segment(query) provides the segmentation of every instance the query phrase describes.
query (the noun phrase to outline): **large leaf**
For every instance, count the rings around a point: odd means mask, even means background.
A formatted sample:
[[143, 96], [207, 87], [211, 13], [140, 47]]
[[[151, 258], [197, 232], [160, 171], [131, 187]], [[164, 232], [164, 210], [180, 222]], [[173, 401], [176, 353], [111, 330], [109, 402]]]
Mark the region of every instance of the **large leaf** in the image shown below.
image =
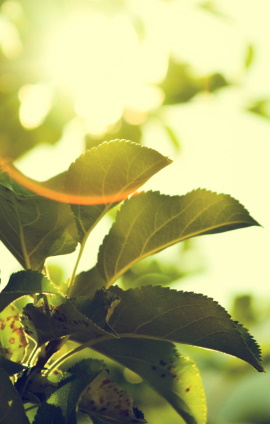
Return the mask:
[[0, 314], [0, 355], [4, 358], [16, 362], [22, 362], [25, 356], [28, 343], [24, 330], [22, 326], [17, 308], [13, 305], [8, 305]]
[[0, 176], [0, 200], [1, 204], [0, 213], [0, 239], [21, 264], [25, 268], [30, 268], [38, 270], [42, 270], [46, 258], [50, 256], [60, 255], [70, 253], [74, 251], [76, 247], [78, 239], [77, 231], [75, 221], [69, 205], [60, 203], [38, 196], [19, 188], [16, 184], [9, 183], [6, 176], [3, 172]]
[[8, 376], [4, 371], [4, 370], [0, 368], [0, 424], [9, 424], [13, 423], [24, 424], [29, 424], [29, 421], [24, 411], [23, 405], [17, 391], [12, 384]]
[[112, 423], [114, 424], [143, 423], [147, 422], [142, 417], [142, 413], [133, 407], [133, 400], [129, 393], [124, 390], [111, 380], [107, 376], [104, 371], [97, 376], [94, 381], [87, 386], [81, 397], [78, 407], [78, 409], [90, 416], [94, 424], [108, 424]]
[[162, 396], [171, 404], [187, 424], [205, 424], [206, 420], [206, 402], [202, 382], [197, 368], [191, 359], [178, 354], [174, 346], [170, 343], [162, 341], [142, 339], [121, 338], [123, 339], [104, 341], [94, 346], [95, 350], [117, 361], [124, 366], [129, 368], [138, 374]]
[[[46, 342], [61, 337], [69, 335], [76, 335], [78, 339], [83, 342], [89, 341], [99, 336], [104, 335], [115, 337], [117, 336], [107, 323], [105, 318], [108, 312], [104, 306], [104, 320], [101, 319], [101, 310], [97, 317], [97, 323], [79, 311], [71, 301], [60, 296], [54, 295], [48, 295], [45, 302], [42, 298], [36, 306], [30, 303], [24, 307], [22, 321], [26, 331], [36, 342], [40, 346]], [[95, 315], [94, 311], [89, 311], [90, 317]], [[81, 301], [80, 306], [84, 312], [84, 306]], [[102, 306], [99, 302], [97, 306]]]
[[171, 160], [154, 150], [126, 140], [114, 140], [110, 142], [105, 142], [96, 147], [89, 150], [78, 158], [70, 167], [66, 174], [66, 191], [70, 194], [78, 196], [78, 200], [82, 196], [91, 196], [103, 198], [103, 204], [92, 205], [88, 206], [84, 205], [72, 205], [72, 209], [75, 215], [81, 240], [86, 236], [96, 223], [110, 208], [136, 190], [141, 186], [152, 176], [160, 170], [171, 163]]
[[99, 285], [109, 287], [129, 268], [140, 260], [169, 246], [188, 238], [205, 234], [213, 234], [259, 224], [254, 220], [240, 203], [229, 195], [219, 194], [202, 189], [198, 189], [183, 196], [174, 196], [164, 195], [157, 192], [150, 192], [142, 193], [125, 201], [117, 215], [116, 220], [109, 233], [105, 238], [99, 252], [97, 266], [80, 277], [76, 283], [79, 294], [86, 294], [91, 281], [99, 281]]
[[52, 422], [56, 424], [76, 424], [77, 421], [76, 416], [76, 409], [80, 396], [83, 391], [100, 372], [104, 369], [105, 365], [102, 361], [90, 359], [83, 360], [71, 367], [60, 382], [59, 387], [49, 398], [45, 403], [41, 405], [34, 420], [34, 424], [46, 424]]
[[0, 312], [9, 304], [22, 296], [29, 294], [44, 293], [48, 293], [59, 294], [59, 291], [54, 285], [46, 276], [41, 273], [37, 271], [29, 270], [24, 271], [20, 271], [16, 273], [12, 274], [7, 285], [0, 294]]
[[228, 313], [216, 301], [203, 295], [190, 292], [177, 291], [158, 286], [147, 286], [136, 289], [131, 289], [124, 291], [117, 287], [113, 287], [109, 290], [121, 298], [121, 302], [115, 310], [109, 323], [120, 337], [145, 338], [161, 340], [187, 344], [220, 351], [237, 357], [249, 363], [259, 371], [263, 371], [259, 347], [249, 333], [233, 321]]

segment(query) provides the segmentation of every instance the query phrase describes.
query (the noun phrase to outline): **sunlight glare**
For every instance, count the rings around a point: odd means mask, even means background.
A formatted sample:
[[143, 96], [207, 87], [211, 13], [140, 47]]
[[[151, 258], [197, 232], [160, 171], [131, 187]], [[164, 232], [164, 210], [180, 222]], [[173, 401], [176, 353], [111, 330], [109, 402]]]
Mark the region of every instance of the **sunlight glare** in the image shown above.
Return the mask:
[[[137, 33], [128, 17], [120, 14], [112, 17], [96, 13], [78, 13], [71, 16], [58, 26], [56, 30], [52, 31], [45, 49], [45, 69], [55, 84], [62, 87], [74, 97], [74, 108], [78, 116], [84, 118], [86, 123], [86, 130], [91, 133], [101, 133], [121, 118], [126, 107], [144, 112], [161, 104], [163, 98], [149, 86], [164, 77], [167, 64], [167, 55], [160, 58], [156, 51], [149, 47], [149, 41], [140, 42]], [[141, 101], [137, 101], [139, 92]]]

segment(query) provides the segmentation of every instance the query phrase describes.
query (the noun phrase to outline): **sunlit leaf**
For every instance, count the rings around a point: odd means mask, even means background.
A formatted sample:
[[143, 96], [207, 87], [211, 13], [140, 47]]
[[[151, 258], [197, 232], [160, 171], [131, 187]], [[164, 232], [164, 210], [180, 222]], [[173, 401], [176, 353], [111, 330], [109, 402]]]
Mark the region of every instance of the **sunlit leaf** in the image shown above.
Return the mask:
[[24, 330], [21, 323], [18, 311], [14, 305], [8, 305], [0, 314], [0, 355], [7, 359], [11, 361], [17, 362], [21, 362], [25, 356], [28, 343], [26, 337]]
[[17, 188], [14, 190], [12, 185], [8, 183], [7, 178], [4, 173], [0, 174], [0, 200], [1, 204], [0, 215], [0, 239], [21, 264], [25, 268], [29, 268], [41, 270], [47, 257], [70, 253], [75, 250], [77, 243], [77, 231], [75, 222], [71, 211], [69, 205], [58, 203], [36, 195], [29, 194], [22, 194], [23, 190]]
[[[72, 209], [75, 215], [81, 239], [90, 231], [98, 220], [113, 206], [120, 200], [136, 190], [141, 186], [152, 176], [160, 170], [171, 163], [171, 160], [154, 150], [126, 140], [114, 140], [110, 142], [105, 142], [96, 147], [89, 150], [78, 158], [70, 167], [66, 174], [66, 188], [69, 194], [80, 196], [103, 196], [105, 204], [87, 206], [83, 205], [72, 205]], [[114, 197], [114, 201], [105, 199], [107, 196]]]
[[106, 367], [102, 361], [91, 359], [86, 360], [83, 360], [77, 363], [66, 372], [64, 377], [59, 384], [58, 388], [48, 399], [45, 403], [41, 405], [34, 420], [34, 424], [56, 423], [65, 424], [76, 424], [76, 409], [80, 396], [83, 391], [99, 373]]
[[122, 337], [145, 338], [188, 344], [215, 350], [235, 356], [247, 362], [259, 371], [263, 371], [261, 360], [260, 350], [257, 344], [247, 331], [235, 323], [225, 309], [212, 299], [200, 294], [173, 290], [157, 286], [147, 286], [136, 289], [122, 290], [118, 287], [111, 287], [111, 291], [121, 298], [121, 302], [115, 310], [109, 323], [114, 330]]
[[25, 414], [23, 405], [17, 391], [12, 384], [10, 379], [1, 367], [0, 370], [0, 424], [9, 424], [13, 423], [24, 424], [29, 424], [29, 421]]
[[44, 293], [48, 293], [59, 294], [59, 291], [49, 279], [43, 274], [37, 271], [29, 270], [24, 271], [20, 271], [16, 273], [12, 274], [7, 285], [0, 294], [0, 312], [9, 304], [22, 296], [29, 294]]
[[206, 424], [206, 402], [201, 379], [197, 368], [192, 360], [183, 356], [178, 354], [174, 346], [170, 343], [162, 341], [141, 339], [121, 338], [121, 339], [102, 342], [94, 346], [95, 349], [130, 369], [138, 374], [162, 396], [166, 399], [185, 421], [188, 424]]
[[[117, 215], [116, 220], [109, 233], [105, 238], [99, 252], [96, 268], [100, 275], [100, 284], [108, 287], [116, 281], [124, 272], [138, 261], [167, 247], [188, 238], [205, 234], [213, 234], [259, 224], [252, 218], [244, 207], [236, 200], [228, 195], [220, 194], [205, 190], [199, 189], [182, 196], [174, 196], [164, 195], [157, 192], [146, 192], [125, 201]], [[87, 291], [87, 281], [84, 287]]]
[[[79, 340], [84, 341], [89, 341], [101, 335], [111, 335], [113, 338], [118, 336], [114, 333], [104, 319], [104, 328], [99, 327], [96, 323], [82, 313], [74, 306], [72, 302], [65, 298], [55, 295], [50, 295], [46, 297], [46, 302], [42, 298], [37, 305], [29, 304], [24, 308], [22, 321], [26, 331], [37, 343], [40, 346], [46, 342], [57, 338], [69, 335], [77, 335]], [[101, 323], [101, 319], [99, 316], [99, 323]], [[104, 311], [105, 316], [108, 311]]]
[[106, 423], [108, 424], [112, 422], [120, 424], [135, 423], [145, 423], [145, 419], [138, 419], [134, 412], [136, 413], [133, 407], [133, 400], [129, 393], [116, 384], [103, 372], [102, 372], [86, 388], [82, 395], [78, 406], [80, 410], [90, 416], [94, 424]]

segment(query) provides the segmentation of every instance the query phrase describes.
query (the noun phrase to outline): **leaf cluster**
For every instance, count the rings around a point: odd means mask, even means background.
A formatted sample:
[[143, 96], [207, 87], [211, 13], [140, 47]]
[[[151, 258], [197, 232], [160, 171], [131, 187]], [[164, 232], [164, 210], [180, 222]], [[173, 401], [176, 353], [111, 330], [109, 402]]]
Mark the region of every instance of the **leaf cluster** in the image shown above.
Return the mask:
[[[152, 283], [150, 277], [147, 285], [126, 290], [114, 285], [121, 282], [121, 278], [134, 264], [170, 246], [193, 237], [259, 225], [239, 202], [229, 195], [219, 194], [203, 189], [198, 189], [184, 195], [172, 196], [150, 191], [137, 193], [138, 189], [154, 174], [170, 164], [171, 160], [156, 151], [125, 140], [114, 140], [94, 147], [78, 158], [66, 171], [41, 185], [79, 198], [78, 202], [71, 204], [54, 201], [33, 193], [11, 180], [5, 172], [0, 173], [0, 239], [25, 269], [12, 275], [0, 295], [0, 386], [1, 422], [76, 424], [80, 415], [87, 416], [96, 424], [129, 423], [143, 423], [147, 420], [134, 405], [131, 396], [114, 382], [107, 373], [105, 362], [90, 357], [63, 371], [59, 371], [60, 365], [73, 355], [85, 348], [94, 350], [137, 373], [167, 401], [187, 424], [206, 424], [206, 401], [198, 369], [192, 360], [180, 354], [174, 344], [186, 344], [219, 351], [242, 359], [259, 371], [263, 371], [259, 347], [247, 330], [232, 319], [225, 309], [212, 299], [200, 294], [174, 290]], [[101, 244], [95, 266], [77, 275], [77, 267], [90, 234], [104, 215], [121, 202], [112, 227]], [[78, 257], [71, 278], [59, 288], [49, 278], [44, 267], [47, 257], [72, 253], [78, 246]], [[103, 198], [99, 204], [81, 204], [80, 199], [88, 196]], [[18, 303], [20, 298], [25, 299], [21, 312]]]

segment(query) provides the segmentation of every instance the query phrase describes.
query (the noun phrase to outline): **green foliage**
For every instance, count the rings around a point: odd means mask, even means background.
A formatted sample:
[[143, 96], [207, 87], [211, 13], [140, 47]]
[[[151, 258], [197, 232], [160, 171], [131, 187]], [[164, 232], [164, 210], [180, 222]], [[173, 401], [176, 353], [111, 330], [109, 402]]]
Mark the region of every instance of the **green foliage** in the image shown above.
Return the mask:
[[[186, 344], [219, 351], [240, 358], [259, 371], [263, 371], [259, 347], [247, 330], [232, 319], [225, 309], [212, 299], [197, 293], [172, 290], [149, 280], [149, 285], [124, 290], [112, 284], [120, 282], [122, 275], [139, 261], [174, 244], [199, 235], [214, 234], [246, 227], [259, 225], [239, 202], [228, 195], [214, 193], [203, 189], [197, 189], [185, 195], [170, 196], [154, 192], [133, 193], [153, 175], [172, 161], [155, 151], [125, 140], [116, 140], [109, 143], [105, 142], [89, 150], [75, 161], [68, 170], [42, 184], [52, 189], [77, 196], [77, 204], [64, 204], [33, 194], [11, 181], [3, 171], [0, 177], [1, 214], [0, 225], [0, 238], [25, 269], [12, 275], [0, 296], [1, 320], [0, 394], [3, 422], [75, 424], [81, 422], [80, 417], [89, 417], [94, 424], [131, 423], [145, 423], [147, 418], [133, 404], [132, 397], [105, 373], [103, 361], [91, 358], [77, 363], [66, 371], [59, 372], [59, 366], [73, 355], [85, 348], [90, 348], [130, 369], [138, 374], [164, 398], [187, 424], [206, 424], [206, 401], [199, 372], [193, 361], [178, 353], [173, 343]], [[96, 265], [92, 268], [77, 275], [77, 267], [86, 242], [93, 229], [104, 215], [122, 200], [122, 205], [109, 232], [101, 244]], [[47, 257], [74, 252], [78, 242], [80, 247], [74, 270], [68, 282], [57, 287], [43, 269]], [[103, 196], [103, 203], [86, 205], [79, 201], [85, 197]], [[26, 299], [21, 318], [13, 303], [22, 297]], [[71, 350], [69, 340], [77, 343]], [[29, 412], [32, 408], [36, 410], [34, 418]], [[26, 352], [28, 337], [30, 342]]]

